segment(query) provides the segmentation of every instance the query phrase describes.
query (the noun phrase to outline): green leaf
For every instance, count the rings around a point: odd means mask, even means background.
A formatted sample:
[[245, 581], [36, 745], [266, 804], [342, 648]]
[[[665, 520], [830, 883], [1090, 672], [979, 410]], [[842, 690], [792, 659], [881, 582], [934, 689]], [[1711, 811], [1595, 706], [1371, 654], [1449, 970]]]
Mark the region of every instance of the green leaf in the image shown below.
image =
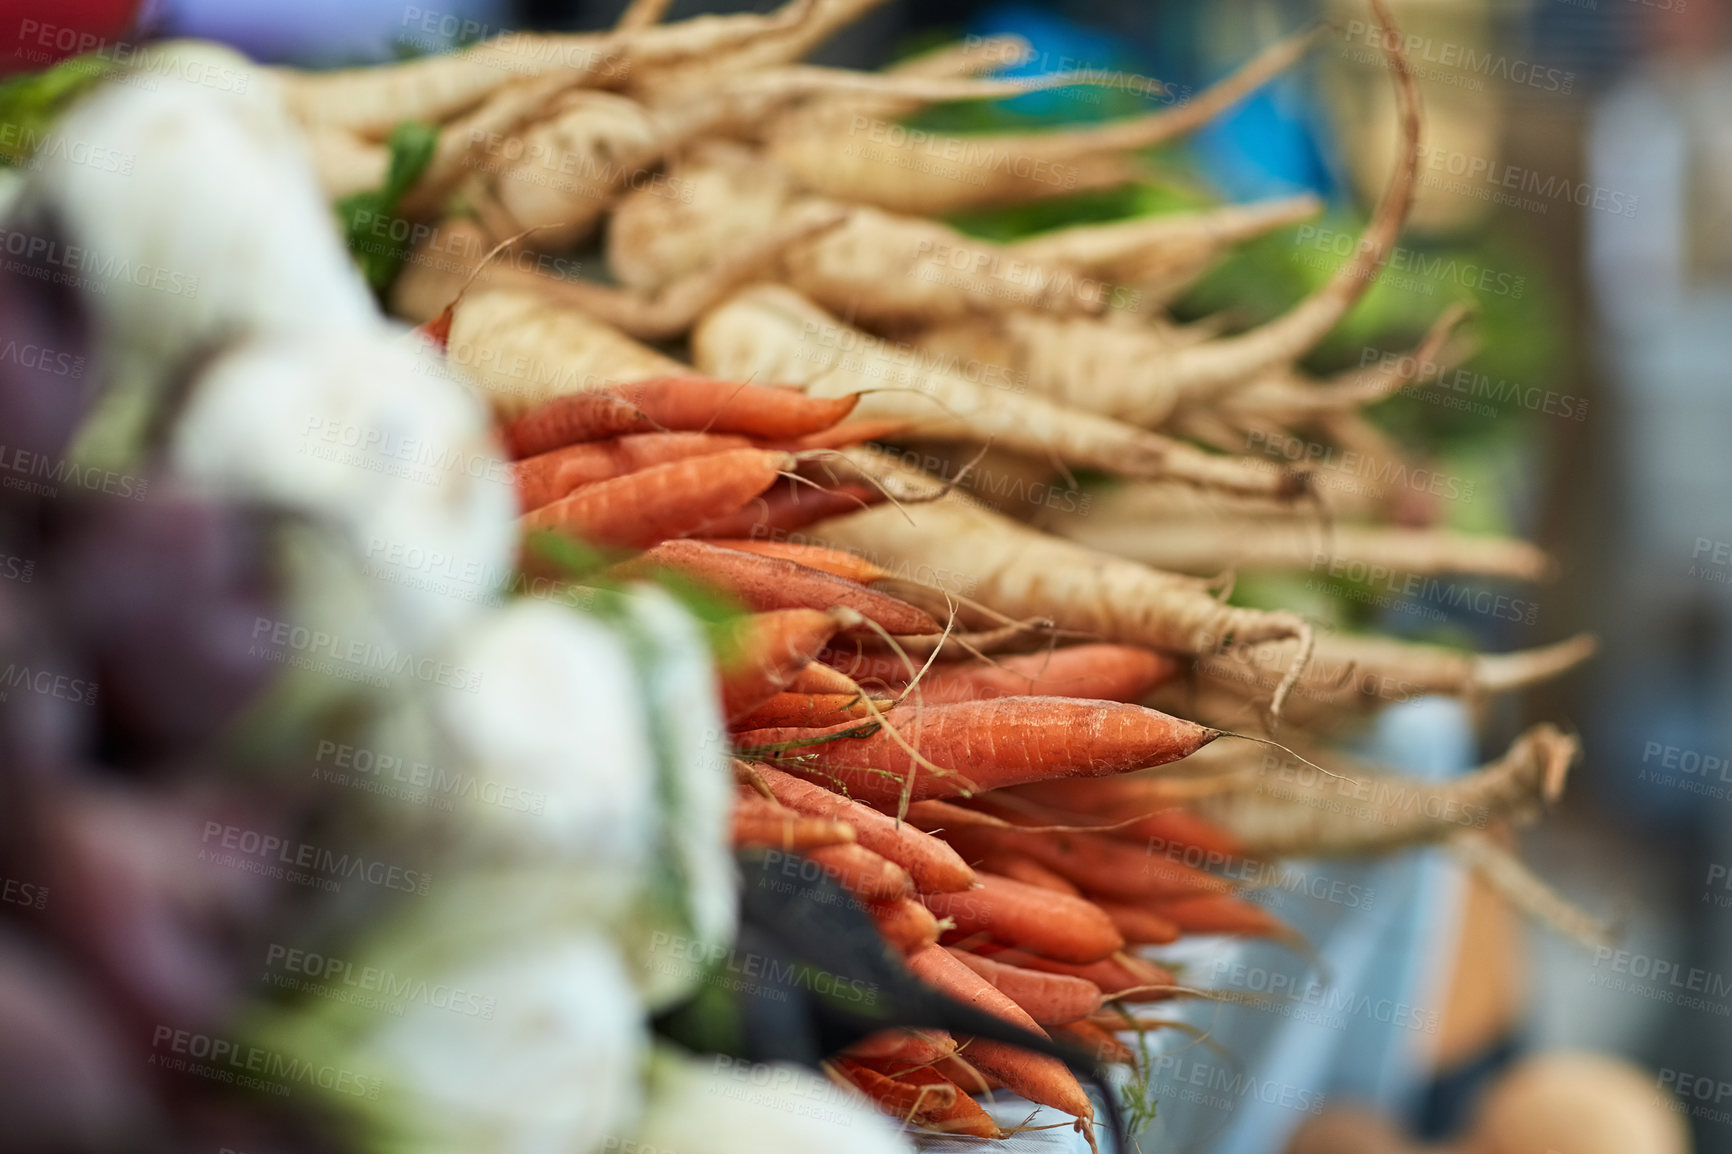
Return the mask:
[[70, 58], [43, 71], [15, 76], [0, 83], [0, 163], [10, 166], [26, 164], [49, 130], [54, 119], [77, 97], [93, 87], [115, 70], [114, 63], [93, 53]]
[[338, 200], [336, 210], [347, 245], [371, 288], [383, 296], [400, 271], [408, 255], [405, 242], [398, 239], [395, 227], [401, 218], [394, 215], [400, 203], [430, 165], [436, 149], [439, 127], [419, 122], [405, 122], [396, 126], [388, 136], [389, 164], [382, 188], [355, 193]]

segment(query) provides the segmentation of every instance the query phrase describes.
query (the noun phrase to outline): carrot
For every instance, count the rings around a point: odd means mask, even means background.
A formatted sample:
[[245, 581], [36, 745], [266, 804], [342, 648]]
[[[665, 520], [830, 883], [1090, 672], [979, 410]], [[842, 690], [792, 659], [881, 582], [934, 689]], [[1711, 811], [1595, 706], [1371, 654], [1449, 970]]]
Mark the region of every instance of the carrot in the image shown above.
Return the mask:
[[[1004, 1044], [977, 1038], [966, 1047], [967, 1060], [999, 1078], [1009, 1089], [1031, 1100], [1083, 1118], [1092, 1118], [1092, 1108], [1073, 1075], [1057, 1060]], [[1045, 1037], [1046, 1033], [1025, 1010], [943, 948], [933, 945], [908, 956], [908, 969], [929, 985], [977, 1009]]]
[[811, 694], [859, 694], [860, 688], [844, 674], [815, 661], [802, 668], [787, 687], [787, 692]]
[[849, 844], [855, 840], [854, 831], [844, 822], [807, 817], [755, 796], [737, 798], [732, 817], [731, 842], [736, 846], [770, 846], [786, 851], [806, 851], [824, 846]]
[[1206, 894], [1163, 902], [1153, 907], [1154, 913], [1177, 926], [1185, 934], [1233, 934], [1291, 940], [1297, 935], [1293, 929], [1262, 907], [1229, 894]]
[[1167, 944], [1177, 940], [1184, 931], [1178, 924], [1157, 912], [1136, 904], [1097, 898], [1093, 901], [1108, 916], [1127, 942], [1134, 945], [1151, 944]]
[[976, 863], [979, 868], [1031, 886], [1045, 889], [1079, 898], [1083, 897], [1081, 890], [1065, 878], [1028, 858], [1011, 853], [991, 853]]
[[766, 439], [796, 438], [825, 430], [841, 421], [857, 405], [857, 398], [812, 397], [793, 389], [688, 376], [653, 379], [609, 386], [607, 391], [638, 408], [664, 429], [738, 433]]
[[564, 446], [603, 440], [623, 434], [650, 432], [657, 426], [648, 416], [625, 400], [604, 392], [580, 392], [561, 396], [506, 424], [501, 431], [509, 455], [515, 460], [535, 456]]
[[517, 460], [511, 470], [518, 489], [520, 507], [527, 512], [565, 496], [577, 488], [656, 465], [725, 451], [753, 447], [747, 438], [729, 435], [684, 432], [680, 433], [644, 433], [620, 436], [615, 439], [574, 444]]
[[905, 870], [858, 844], [836, 844], [811, 849], [803, 855], [819, 864], [846, 889], [861, 901], [885, 903], [901, 900], [913, 892], [912, 882]]
[[951, 947], [952, 955], [989, 982], [1024, 1009], [1036, 1022], [1049, 1027], [1056, 1026], [1086, 1018], [1099, 1010], [1102, 1004], [1102, 991], [1084, 979], [1022, 968]]
[[889, 944], [906, 954], [936, 945], [940, 935], [937, 919], [919, 902], [908, 897], [896, 901], [865, 903], [865, 909]]
[[915, 1084], [891, 1078], [865, 1065], [842, 1058], [836, 1064], [843, 1075], [885, 1112], [900, 1120], [924, 1127], [929, 1125], [934, 1115], [945, 1113], [954, 1108], [960, 1094], [957, 1088], [946, 1080], [939, 1084]]
[[1106, 915], [1087, 900], [980, 872], [981, 888], [961, 893], [923, 895], [922, 901], [940, 918], [949, 918], [960, 933], [983, 933], [1004, 944], [1021, 947], [1059, 960], [1083, 964], [1104, 958], [1124, 948], [1125, 942]]
[[[1019, 949], [1000, 949], [985, 945], [973, 948], [994, 961], [1047, 973], [1070, 976], [1090, 981], [1105, 995], [1110, 997], [1138, 987], [1174, 985], [1176, 980], [1173, 974], [1161, 967], [1136, 956], [1121, 952], [1110, 958], [1083, 965], [1062, 962]], [[1164, 993], [1151, 993], [1146, 996], [1134, 995], [1130, 1000], [1163, 1000], [1171, 995]]]
[[1110, 774], [1170, 762], [1190, 754], [1218, 736], [1218, 732], [1135, 705], [1056, 698], [1010, 697], [914, 709], [903, 705], [888, 713], [886, 722], [917, 738], [922, 754], [945, 773], [926, 772], [880, 727], [863, 736], [850, 736], [848, 725], [818, 730], [764, 729], [736, 735], [741, 748], [762, 748], [768, 758], [790, 758], [789, 771], [837, 785], [874, 804], [894, 803], [908, 789], [911, 800], [964, 796], [972, 792], [1061, 776]]
[[842, 626], [844, 617], [814, 609], [793, 609], [754, 614], [731, 622], [719, 629], [715, 641], [723, 714], [729, 718], [745, 715], [780, 692], [819, 647]]
[[968, 1063], [964, 1053], [959, 1049], [959, 1054], [936, 1061], [931, 1068], [969, 1093], [986, 1093], [1005, 1088], [1005, 1084], [987, 1071], [975, 1067]]
[[1137, 1062], [1136, 1052], [1110, 1031], [1091, 1021], [1079, 1021], [1065, 1024], [1054, 1029], [1055, 1036], [1061, 1036], [1079, 1044], [1100, 1062], [1135, 1066]]
[[[1065, 877], [1088, 893], [1131, 902], [1232, 890], [1229, 882], [1158, 853], [1098, 835], [1083, 833], [1043, 834], [977, 827], [948, 829], [946, 839], [968, 858], [1004, 849], [1025, 855]], [[909, 820], [920, 826], [925, 822], [910, 809]]]
[[850, 608], [892, 633], [923, 632], [939, 628], [927, 613], [897, 599], [858, 584], [791, 561], [731, 550], [704, 541], [666, 541], [618, 571], [632, 573], [660, 566], [672, 568], [709, 583], [753, 609], [762, 611], [800, 607], [826, 609], [836, 606]]
[[821, 546], [766, 539], [730, 539], [710, 538], [709, 543], [716, 546], [787, 560], [862, 584], [868, 584], [889, 575], [885, 570], [857, 555]]
[[806, 694], [783, 691], [732, 723], [738, 728], [746, 730], [783, 726], [799, 728], [823, 727], [869, 717], [868, 707], [859, 693], [839, 694]]
[[706, 523], [693, 536], [723, 539], [771, 539], [829, 518], [862, 509], [885, 500], [885, 494], [873, 486], [852, 482], [817, 490], [791, 481], [787, 487], [777, 486], [736, 512]]
[[708, 519], [738, 509], [766, 487], [793, 462], [788, 455], [756, 449], [737, 449], [702, 457], [673, 461], [586, 486], [525, 515], [521, 522], [528, 530], [549, 529], [568, 533], [597, 544], [645, 548], [694, 529]]
[[1047, 1032], [1013, 1000], [943, 947], [934, 945], [911, 954], [906, 961], [908, 969], [926, 984], [976, 1009], [1045, 1037]]
[[864, 1062], [899, 1083], [922, 1088], [947, 1089], [953, 1093], [948, 1105], [941, 1109], [932, 1109], [923, 1105], [921, 1125], [928, 1130], [945, 1134], [995, 1139], [1005, 1137], [1004, 1133], [980, 1105], [972, 1100], [961, 1086], [932, 1067], [918, 1067], [911, 1069], [886, 1068], [886, 1063]]
[[842, 421], [830, 427], [786, 442], [769, 446], [797, 453], [826, 449], [839, 449], [868, 441], [881, 440], [903, 432], [906, 427], [902, 422], [879, 420]]
[[1093, 1121], [1092, 1104], [1071, 1071], [1058, 1060], [1010, 1045], [982, 1038], [975, 1038], [967, 1044], [964, 1054], [969, 1062], [1001, 1081], [1006, 1088], [1033, 1102], [1051, 1107], [1079, 1118], [1086, 1124]]
[[947, 1032], [940, 1030], [919, 1030], [899, 1028], [884, 1030], [868, 1035], [852, 1043], [843, 1050], [843, 1054], [858, 1061], [867, 1062], [887, 1073], [898, 1074], [903, 1067], [926, 1065], [956, 1053], [956, 1044]]
[[844, 822], [854, 829], [859, 843], [906, 869], [918, 890], [927, 894], [969, 890], [977, 881], [976, 875], [948, 844], [905, 823], [900, 823], [863, 805], [766, 765], [757, 770], [778, 801], [789, 808], [813, 816]]
[[920, 682], [921, 701], [932, 704], [1008, 696], [1059, 696], [1123, 702], [1137, 702], [1151, 689], [1175, 676], [1181, 668], [1172, 657], [1129, 645], [1088, 644], [1001, 658], [994, 663], [962, 663], [935, 665]]

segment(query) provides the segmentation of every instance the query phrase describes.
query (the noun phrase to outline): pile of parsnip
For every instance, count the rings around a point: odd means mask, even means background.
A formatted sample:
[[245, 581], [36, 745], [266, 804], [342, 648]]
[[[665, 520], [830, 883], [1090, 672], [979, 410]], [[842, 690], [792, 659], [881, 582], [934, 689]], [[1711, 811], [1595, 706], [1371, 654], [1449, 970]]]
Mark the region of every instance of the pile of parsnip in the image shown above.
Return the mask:
[[[1555, 676], [1589, 655], [1590, 638], [1501, 656], [1456, 652], [1372, 636], [1318, 635], [1300, 614], [1230, 606], [1212, 573], [1309, 565], [1318, 554], [1404, 573], [1538, 579], [1547, 559], [1527, 543], [1391, 526], [1393, 497], [1352, 477], [1246, 450], [1293, 439], [1352, 450], [1389, 473], [1408, 464], [1360, 412], [1446, 360], [1460, 313], [1446, 312], [1413, 357], [1325, 381], [1296, 365], [1353, 307], [1392, 247], [1413, 195], [1421, 109], [1396, 35], [1386, 48], [1400, 136], [1388, 184], [1352, 257], [1318, 293], [1250, 331], [1173, 320], [1166, 305], [1233, 245], [1317, 212], [1309, 198], [1064, 228], [1009, 244], [985, 243], [944, 224], [944, 216], [1145, 180], [1144, 149], [1194, 129], [1303, 57], [1309, 36], [1278, 43], [1196, 98], [1129, 120], [1024, 135], [948, 137], [901, 126], [922, 106], [1123, 77], [982, 78], [1025, 51], [1014, 41], [968, 41], [871, 74], [797, 64], [874, 0], [797, 0], [771, 13], [659, 23], [661, 4], [639, 0], [614, 32], [579, 35], [512, 34], [453, 53], [379, 68], [281, 76], [333, 198], [381, 186], [400, 122], [438, 125], [437, 148], [400, 207], [420, 239], [390, 295], [493, 403], [515, 471], [531, 567], [540, 530], [603, 549], [609, 579], [673, 569], [745, 607], [717, 653], [739, 789], [735, 843], [804, 853], [842, 881], [922, 979], [1007, 1020], [1085, 1045], [1107, 1062], [1135, 1060], [1116, 1032], [1139, 1025], [1127, 1006], [1184, 995], [1172, 974], [1137, 951], [1191, 934], [1293, 935], [1211, 865], [1448, 844], [1523, 907], [1578, 936], [1600, 931], [1525, 871], [1490, 832], [1555, 800], [1577, 747], [1553, 726], [1532, 728], [1499, 760], [1442, 787], [1400, 780], [1327, 749], [1326, 738], [1383, 705], [1432, 693], [1478, 699]], [[992, 1137], [1001, 1132], [970, 1094], [999, 1086], [1088, 1121], [1090, 1101], [1062, 1063], [1005, 1046], [926, 1031], [878, 1035], [836, 1057], [832, 1071], [913, 1126]], [[1073, 489], [1072, 469], [1118, 479], [1081, 512], [1013, 498], [995, 512], [966, 493]], [[1298, 757], [1228, 733], [1279, 726], [1280, 741], [1335, 774], [1379, 786], [1342, 792], [1328, 776], [1274, 773]]]

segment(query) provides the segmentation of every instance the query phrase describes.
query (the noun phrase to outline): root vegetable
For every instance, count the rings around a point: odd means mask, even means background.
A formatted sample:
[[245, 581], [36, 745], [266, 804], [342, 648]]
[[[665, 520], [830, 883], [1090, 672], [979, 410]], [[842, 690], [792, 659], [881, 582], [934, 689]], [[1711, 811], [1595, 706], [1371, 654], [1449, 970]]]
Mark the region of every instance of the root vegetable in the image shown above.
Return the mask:
[[949, 918], [961, 934], [984, 933], [1002, 944], [1024, 948], [1058, 960], [1084, 964], [1102, 959], [1124, 948], [1125, 943], [1108, 917], [1087, 900], [987, 873], [979, 873], [980, 887], [963, 893], [922, 896], [924, 903], [940, 918]]
[[522, 522], [527, 530], [556, 530], [595, 544], [642, 548], [687, 533], [709, 520], [741, 508], [793, 463], [789, 455], [754, 449], [743, 449], [667, 463], [580, 488], [567, 496], [525, 515]]
[[1133, 705], [1057, 698], [1006, 698], [914, 709], [903, 706], [889, 712], [886, 724], [897, 726], [940, 772], [924, 769], [880, 727], [865, 736], [849, 736], [852, 725], [821, 730], [758, 730], [738, 734], [737, 744], [783, 761], [790, 772], [836, 785], [873, 804], [894, 803], [906, 789], [911, 800], [964, 796], [971, 792], [1061, 776], [1110, 774], [1178, 760], [1217, 737], [1218, 732]]
[[730, 720], [750, 712], [782, 690], [798, 672], [845, 622], [842, 616], [815, 609], [788, 609], [745, 616], [722, 627], [716, 640], [717, 660], [724, 717]]
[[[752, 446], [748, 438], [719, 434], [682, 432], [627, 435], [604, 441], [573, 444], [517, 460], [512, 470], [522, 510], [529, 511], [565, 496], [577, 488], [655, 465]], [[605, 398], [606, 394], [585, 394]]]
[[803, 855], [819, 865], [851, 893], [863, 902], [889, 903], [899, 901], [910, 896], [914, 890], [909, 875], [898, 866], [858, 844], [838, 844], [813, 848]]
[[1102, 1007], [1102, 991], [1084, 979], [1022, 968], [951, 947], [950, 952], [960, 961], [993, 985], [1024, 1009], [1037, 1023], [1047, 1027], [1055, 1027], [1087, 1018]]

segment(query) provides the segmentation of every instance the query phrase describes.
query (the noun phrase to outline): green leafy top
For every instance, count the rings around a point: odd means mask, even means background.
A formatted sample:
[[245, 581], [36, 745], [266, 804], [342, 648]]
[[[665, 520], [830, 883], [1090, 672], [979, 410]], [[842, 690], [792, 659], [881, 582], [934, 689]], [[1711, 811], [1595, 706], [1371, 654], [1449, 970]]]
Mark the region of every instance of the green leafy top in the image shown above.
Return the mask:
[[76, 98], [96, 85], [116, 68], [113, 62], [93, 53], [70, 58], [41, 71], [23, 74], [0, 81], [0, 165], [15, 166], [26, 164], [60, 113]]
[[425, 172], [434, 155], [438, 137], [438, 126], [417, 122], [405, 122], [396, 126], [388, 136], [389, 164], [382, 188], [354, 193], [338, 201], [335, 207], [347, 245], [370, 286], [381, 295], [388, 289], [405, 262], [407, 251], [398, 240], [391, 239], [388, 227], [381, 238], [376, 225], [392, 219], [401, 201]]

